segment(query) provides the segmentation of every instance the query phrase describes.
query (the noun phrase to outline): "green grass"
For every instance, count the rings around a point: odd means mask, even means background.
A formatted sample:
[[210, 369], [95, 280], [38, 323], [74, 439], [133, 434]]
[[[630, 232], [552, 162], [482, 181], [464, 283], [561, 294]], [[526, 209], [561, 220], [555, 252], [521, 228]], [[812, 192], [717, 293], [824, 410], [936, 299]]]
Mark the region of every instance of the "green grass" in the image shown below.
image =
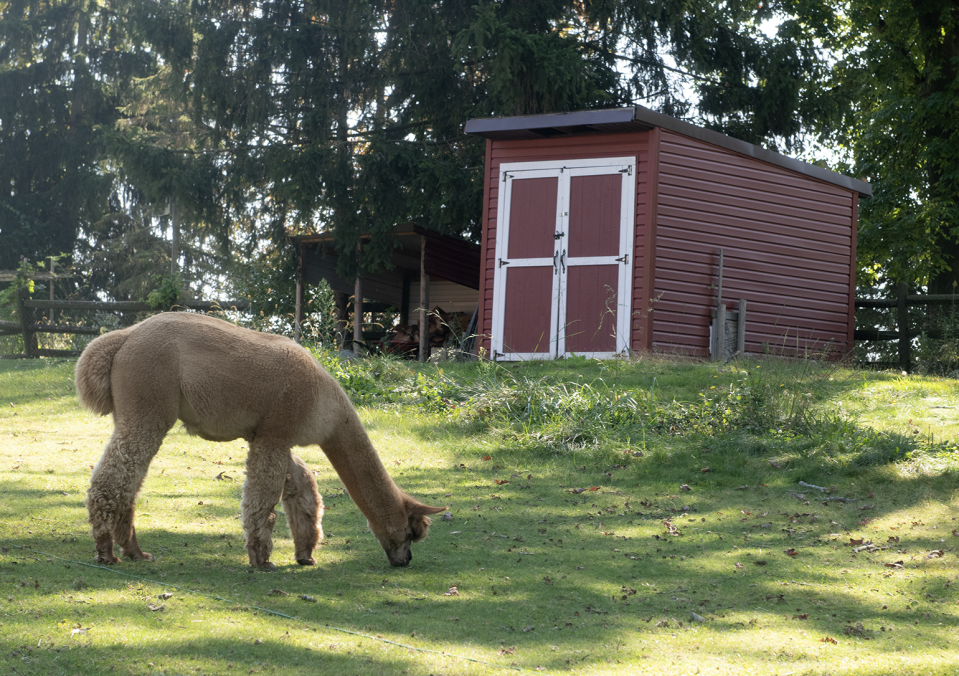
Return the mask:
[[276, 574], [249, 570], [238, 517], [245, 448], [241, 442], [212, 444], [173, 430], [154, 462], [138, 505], [138, 537], [157, 562], [95, 567], [83, 500], [90, 473], [112, 424], [77, 408], [70, 362], [0, 362], [0, 666], [12, 674], [248, 674], [252, 673], [425, 674], [509, 673], [509, 668], [550, 673], [954, 674], [959, 668], [958, 464], [959, 390], [954, 380], [858, 372], [813, 362], [747, 361], [727, 366], [649, 359], [604, 362], [577, 360], [544, 364], [415, 366], [384, 359], [342, 364], [319, 354], [351, 394], [394, 479], [409, 493], [430, 504], [449, 504], [453, 521], [435, 520], [429, 539], [414, 546], [411, 567], [393, 570], [317, 447], [298, 451], [314, 469], [327, 505], [317, 567], [296, 567], [289, 533], [281, 517], [276, 532]]

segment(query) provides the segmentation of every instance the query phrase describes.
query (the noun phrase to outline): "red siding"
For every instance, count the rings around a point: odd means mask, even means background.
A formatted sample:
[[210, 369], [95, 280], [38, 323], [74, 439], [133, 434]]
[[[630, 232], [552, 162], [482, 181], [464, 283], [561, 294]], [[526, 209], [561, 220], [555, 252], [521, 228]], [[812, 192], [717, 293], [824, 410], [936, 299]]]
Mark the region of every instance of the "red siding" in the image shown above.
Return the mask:
[[550, 331], [553, 271], [551, 267], [523, 267], [510, 270], [507, 278], [505, 311], [503, 335], [504, 351], [509, 352], [532, 353], [547, 353], [550, 348]]
[[512, 188], [512, 207], [511, 220], [516, 226], [509, 229], [508, 258], [551, 258], [553, 254], [554, 234], [556, 230], [556, 210], [558, 187], [558, 181], [554, 178], [540, 178], [528, 179], [514, 178]]
[[600, 266], [577, 266], [569, 268], [566, 303], [567, 307], [565, 332], [566, 336], [566, 351], [578, 353], [589, 352], [616, 352], [615, 324], [617, 300], [616, 295], [618, 271], [616, 266], [602, 265]]
[[830, 343], [840, 350], [847, 349], [850, 305], [850, 270], [854, 268], [854, 192], [670, 132], [663, 132], [660, 152], [657, 232], [654, 349], [706, 356], [720, 247], [724, 250], [723, 299], [731, 309], [741, 297], [747, 300], [746, 352], [820, 350]]

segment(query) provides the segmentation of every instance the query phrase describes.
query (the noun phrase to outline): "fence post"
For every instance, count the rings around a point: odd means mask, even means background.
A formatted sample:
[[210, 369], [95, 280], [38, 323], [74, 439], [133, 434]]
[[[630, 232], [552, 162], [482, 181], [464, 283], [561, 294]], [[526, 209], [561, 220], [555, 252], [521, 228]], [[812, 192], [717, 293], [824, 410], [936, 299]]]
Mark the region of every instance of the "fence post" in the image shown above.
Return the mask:
[[17, 296], [17, 308], [24, 340], [24, 353], [27, 358], [35, 358], [38, 356], [37, 352], [36, 333], [32, 329], [32, 310], [29, 310], [30, 314], [28, 318], [28, 310], [25, 305], [25, 301], [29, 293], [28, 287], [23, 287], [19, 289]]
[[908, 308], [906, 300], [907, 291], [907, 287], [906, 283], [902, 282], [897, 285], [897, 313], [898, 343], [899, 361], [901, 370], [907, 372], [911, 372], [911, 341], [909, 333], [908, 312]]

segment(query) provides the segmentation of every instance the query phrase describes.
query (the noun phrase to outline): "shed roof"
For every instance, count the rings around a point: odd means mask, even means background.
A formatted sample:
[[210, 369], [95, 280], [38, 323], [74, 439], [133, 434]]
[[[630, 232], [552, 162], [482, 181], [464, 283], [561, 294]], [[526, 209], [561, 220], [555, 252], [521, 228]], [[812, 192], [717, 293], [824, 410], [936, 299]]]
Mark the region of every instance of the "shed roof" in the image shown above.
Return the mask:
[[870, 184], [778, 153], [637, 105], [632, 107], [523, 116], [471, 119], [466, 123], [465, 132], [494, 140], [520, 140], [539, 139], [595, 133], [620, 133], [652, 130], [657, 127], [686, 136], [848, 189], [866, 197], [872, 194]]
[[[426, 274], [474, 289], [479, 289], [480, 265], [480, 246], [436, 232], [412, 223], [396, 225], [392, 234], [395, 246], [391, 255], [391, 269], [363, 275], [365, 297], [399, 305], [405, 278], [418, 280], [422, 261]], [[315, 283], [325, 278], [333, 289], [347, 293], [353, 293], [354, 280], [342, 279], [336, 272], [338, 257], [333, 245], [334, 233], [321, 233], [290, 238], [299, 246], [304, 248], [305, 279], [311, 283]], [[367, 233], [362, 239], [370, 238]]]

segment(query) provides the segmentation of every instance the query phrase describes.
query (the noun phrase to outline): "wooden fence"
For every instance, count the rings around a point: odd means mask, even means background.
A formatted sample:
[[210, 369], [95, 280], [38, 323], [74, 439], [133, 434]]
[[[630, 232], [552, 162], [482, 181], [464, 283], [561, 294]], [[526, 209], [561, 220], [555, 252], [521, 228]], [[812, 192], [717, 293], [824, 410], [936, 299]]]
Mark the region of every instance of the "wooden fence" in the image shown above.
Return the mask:
[[[33, 310], [70, 310], [124, 312], [156, 312], [160, 311], [143, 302], [117, 302], [50, 300], [31, 299], [23, 289], [17, 298], [17, 306], [19, 321], [0, 321], [0, 335], [23, 335], [24, 353], [17, 355], [4, 355], [5, 358], [33, 358], [43, 356], [79, 356], [79, 350], [42, 349], [38, 347], [37, 334], [42, 333], [84, 335], [97, 336], [102, 332], [100, 326], [77, 326], [47, 323], [33, 323]], [[178, 308], [206, 311], [221, 309], [236, 310], [243, 310], [249, 307], [249, 301], [181, 301], [170, 310]]]
[[943, 338], [943, 330], [934, 328], [921, 331], [911, 329], [908, 312], [909, 307], [931, 305], [959, 305], [959, 295], [946, 294], [938, 295], [908, 295], [906, 284], [898, 284], [895, 299], [856, 299], [855, 308], [895, 308], [897, 330], [893, 331], [875, 329], [856, 329], [854, 333], [854, 341], [881, 341], [898, 340], [898, 360], [901, 370], [910, 372], [912, 356], [912, 339], [923, 334], [934, 339]]

